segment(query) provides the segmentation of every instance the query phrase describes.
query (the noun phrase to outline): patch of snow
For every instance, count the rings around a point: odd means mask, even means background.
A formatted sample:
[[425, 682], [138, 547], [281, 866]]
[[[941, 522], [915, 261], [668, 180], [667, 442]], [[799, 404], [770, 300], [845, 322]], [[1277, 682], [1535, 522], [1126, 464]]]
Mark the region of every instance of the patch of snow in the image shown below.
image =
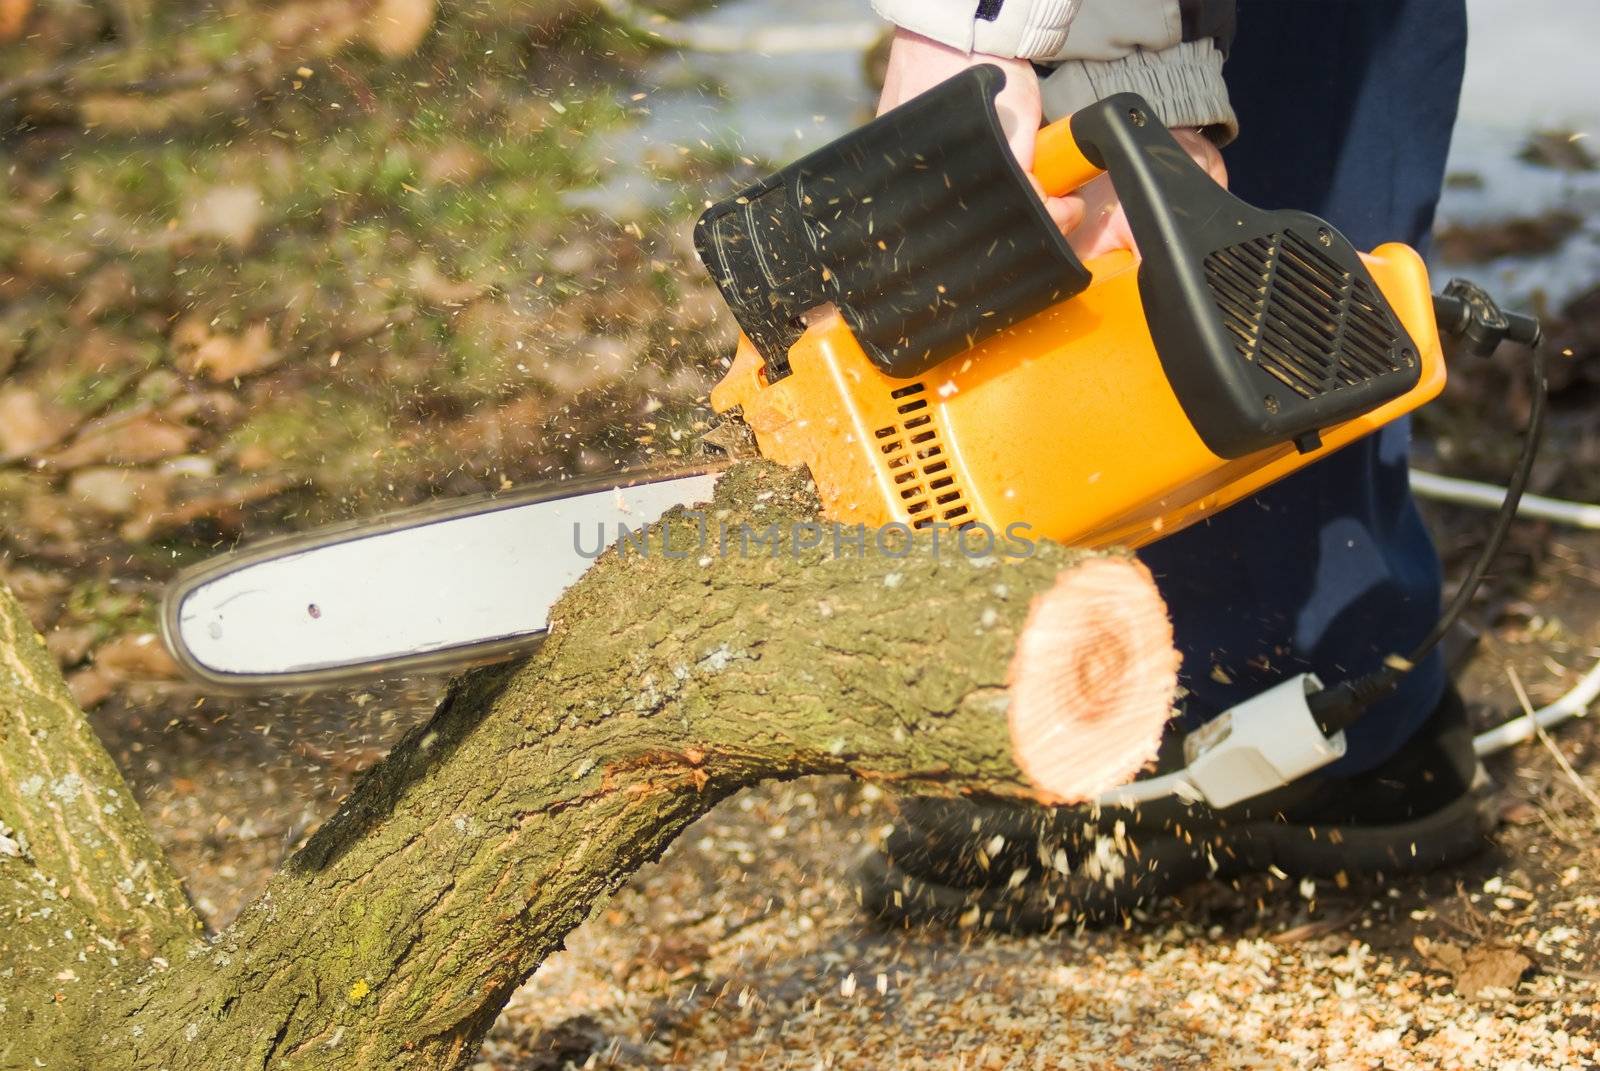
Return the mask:
[[1479, 226], [1497, 221], [1538, 216], [1560, 209], [1583, 217], [1571, 237], [1547, 254], [1498, 258], [1482, 264], [1458, 264], [1430, 256], [1430, 270], [1441, 281], [1452, 274], [1467, 274], [1513, 305], [1554, 309], [1600, 280], [1600, 172], [1567, 172], [1526, 163], [1517, 157], [1534, 131], [1551, 130], [1578, 134], [1593, 154], [1600, 155], [1600, 79], [1593, 57], [1594, 42], [1600, 39], [1600, 5], [1562, 0], [1528, 0], [1514, 4], [1499, 0], [1469, 0], [1468, 63], [1448, 169], [1458, 180], [1445, 188], [1438, 212], [1438, 226]]

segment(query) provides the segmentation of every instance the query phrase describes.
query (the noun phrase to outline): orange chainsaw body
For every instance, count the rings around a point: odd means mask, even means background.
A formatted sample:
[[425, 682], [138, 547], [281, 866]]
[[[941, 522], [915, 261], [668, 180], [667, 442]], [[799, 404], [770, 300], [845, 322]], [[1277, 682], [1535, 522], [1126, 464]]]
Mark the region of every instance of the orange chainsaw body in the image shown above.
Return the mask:
[[809, 468], [829, 519], [843, 524], [931, 526], [981, 524], [999, 534], [1013, 524], [1027, 525], [1026, 535], [1082, 546], [1141, 546], [1195, 523], [1417, 408], [1441, 392], [1446, 376], [1425, 267], [1414, 249], [1387, 243], [1360, 257], [1415, 345], [1420, 374], [1410, 390], [1364, 413], [1321, 430], [1319, 447], [1305, 451], [1288, 442], [1231, 460], [1210, 451], [1178, 401], [1146, 325], [1137, 282], [1138, 257], [1118, 253], [1090, 262], [1091, 286], [909, 379], [892, 378], [873, 364], [837, 311], [816, 315], [788, 351], [788, 374], [770, 381], [760, 352], [742, 334], [735, 359], [710, 398], [718, 412], [738, 408], [766, 459]]

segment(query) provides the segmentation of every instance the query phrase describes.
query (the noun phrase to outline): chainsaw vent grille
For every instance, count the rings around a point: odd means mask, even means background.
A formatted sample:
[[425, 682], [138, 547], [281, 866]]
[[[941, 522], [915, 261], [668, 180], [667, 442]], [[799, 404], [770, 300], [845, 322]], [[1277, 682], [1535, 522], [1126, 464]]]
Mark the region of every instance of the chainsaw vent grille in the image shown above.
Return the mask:
[[894, 488], [913, 528], [926, 530], [941, 521], [958, 529], [976, 522], [964, 492], [957, 482], [922, 382], [916, 382], [890, 392], [900, 419], [875, 431], [875, 441], [892, 480]]
[[1342, 388], [1356, 386], [1402, 369], [1397, 355], [1404, 357], [1398, 325], [1366, 281], [1356, 277], [1297, 233], [1290, 231], [1265, 235], [1212, 252], [1204, 260], [1206, 280], [1236, 351], [1304, 399], [1315, 399]]

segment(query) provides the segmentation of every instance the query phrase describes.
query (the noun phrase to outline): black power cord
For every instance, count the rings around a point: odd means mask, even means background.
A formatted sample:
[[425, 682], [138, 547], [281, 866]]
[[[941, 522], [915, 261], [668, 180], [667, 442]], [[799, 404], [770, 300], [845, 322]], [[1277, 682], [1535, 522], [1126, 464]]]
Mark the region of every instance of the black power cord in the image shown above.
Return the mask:
[[1487, 358], [1503, 340], [1525, 345], [1529, 350], [1530, 410], [1521, 453], [1482, 550], [1448, 606], [1422, 641], [1404, 658], [1393, 657], [1376, 671], [1330, 686], [1308, 697], [1308, 705], [1320, 729], [1328, 736], [1351, 726], [1371, 704], [1393, 693], [1407, 673], [1431, 654], [1463, 614], [1500, 550], [1516, 516], [1543, 436], [1547, 395], [1546, 364], [1539, 321], [1533, 317], [1504, 313], [1481, 287], [1455, 278], [1433, 302], [1439, 329], [1458, 338], [1468, 352]]

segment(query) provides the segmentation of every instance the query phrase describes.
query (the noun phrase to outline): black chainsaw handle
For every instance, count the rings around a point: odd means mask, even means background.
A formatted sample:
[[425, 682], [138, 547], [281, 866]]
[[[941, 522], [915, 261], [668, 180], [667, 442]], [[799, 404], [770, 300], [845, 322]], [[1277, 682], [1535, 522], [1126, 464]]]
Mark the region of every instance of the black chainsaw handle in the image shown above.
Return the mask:
[[995, 102], [1006, 81], [1000, 68], [984, 63], [961, 73], [707, 209], [695, 226], [696, 249], [747, 338], [761, 354], [769, 381], [788, 374], [788, 350], [804, 331], [804, 314], [826, 303], [837, 308], [874, 366], [896, 378], [911, 379], [990, 336], [1088, 288], [1092, 279], [1045, 210], [1007, 143]]

